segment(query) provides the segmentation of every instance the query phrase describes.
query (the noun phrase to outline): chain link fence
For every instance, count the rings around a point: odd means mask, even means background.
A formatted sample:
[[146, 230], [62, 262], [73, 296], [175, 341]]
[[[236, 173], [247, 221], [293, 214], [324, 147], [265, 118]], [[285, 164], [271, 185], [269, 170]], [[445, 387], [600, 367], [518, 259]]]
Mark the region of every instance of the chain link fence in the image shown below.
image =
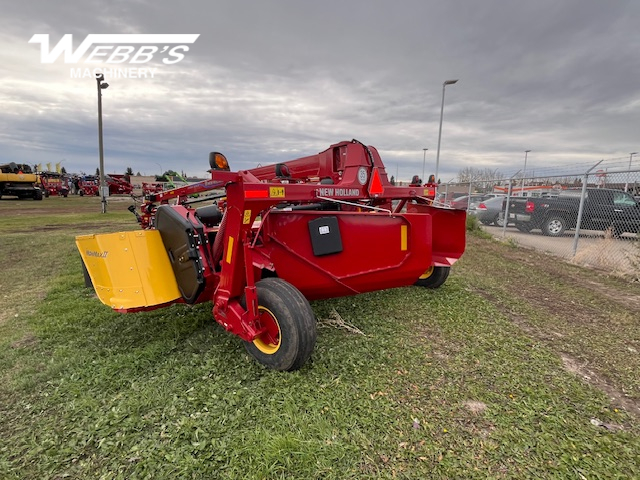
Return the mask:
[[580, 265], [601, 269], [613, 274], [640, 282], [640, 169], [613, 171], [601, 170], [597, 164], [587, 170], [570, 175], [521, 177], [520, 172], [510, 178], [505, 178], [457, 183], [451, 182], [439, 185], [436, 201], [453, 208], [466, 209], [469, 215], [476, 217], [486, 231], [501, 239], [550, 254]]

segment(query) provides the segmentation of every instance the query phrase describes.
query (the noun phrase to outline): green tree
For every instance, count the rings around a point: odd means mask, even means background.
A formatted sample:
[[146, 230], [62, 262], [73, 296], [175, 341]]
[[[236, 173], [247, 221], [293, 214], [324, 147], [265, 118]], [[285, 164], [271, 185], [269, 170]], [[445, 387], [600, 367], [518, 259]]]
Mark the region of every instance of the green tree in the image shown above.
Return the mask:
[[127, 167], [126, 172], [125, 170], [125, 175], [131, 175], [129, 176], [133, 175], [133, 171], [131, 167]]

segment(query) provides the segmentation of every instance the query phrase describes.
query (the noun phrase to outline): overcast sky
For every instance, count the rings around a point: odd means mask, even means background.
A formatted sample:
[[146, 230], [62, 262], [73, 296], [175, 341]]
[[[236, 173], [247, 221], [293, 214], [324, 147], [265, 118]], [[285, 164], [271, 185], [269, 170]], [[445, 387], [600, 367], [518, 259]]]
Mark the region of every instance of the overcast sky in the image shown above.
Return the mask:
[[570, 164], [580, 171], [604, 158], [612, 168], [628, 164], [629, 153], [640, 149], [640, 2], [609, 0], [484, 0], [334, 1], [278, 0], [177, 2], [173, 1], [1, 1], [0, 34], [0, 162], [61, 163], [68, 171], [93, 173], [98, 165], [97, 90], [94, 78], [71, 78], [70, 68], [95, 68], [101, 64], [65, 63], [63, 54], [55, 63], [41, 64], [40, 44], [28, 42], [34, 34], [49, 34], [52, 48], [66, 34], [72, 34], [75, 50], [88, 34], [200, 34], [181, 62], [165, 65], [157, 58], [146, 64], [123, 63], [115, 67], [158, 68], [153, 78], [105, 78], [110, 85], [103, 93], [105, 172], [122, 174], [127, 167], [148, 175], [171, 169], [203, 177], [208, 167], [208, 151], [223, 151], [235, 170], [319, 153], [333, 143], [354, 138], [378, 148], [390, 174], [405, 178], [422, 172], [425, 147], [427, 175], [435, 170], [443, 81], [457, 78], [460, 82], [446, 87], [439, 176], [446, 183], [465, 167], [492, 168], [510, 176], [523, 167], [524, 151], [529, 149], [527, 169], [541, 173]]

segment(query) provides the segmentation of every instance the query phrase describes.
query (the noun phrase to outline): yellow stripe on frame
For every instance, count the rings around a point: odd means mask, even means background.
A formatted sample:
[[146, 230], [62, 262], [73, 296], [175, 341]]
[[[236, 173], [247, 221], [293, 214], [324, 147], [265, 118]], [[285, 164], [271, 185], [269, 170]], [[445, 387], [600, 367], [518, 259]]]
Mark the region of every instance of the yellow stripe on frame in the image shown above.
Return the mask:
[[401, 225], [401, 251], [406, 251], [407, 249], [407, 225]]
[[226, 263], [231, 264], [232, 255], [233, 251], [234, 239], [232, 236], [229, 236], [227, 249], [226, 258]]

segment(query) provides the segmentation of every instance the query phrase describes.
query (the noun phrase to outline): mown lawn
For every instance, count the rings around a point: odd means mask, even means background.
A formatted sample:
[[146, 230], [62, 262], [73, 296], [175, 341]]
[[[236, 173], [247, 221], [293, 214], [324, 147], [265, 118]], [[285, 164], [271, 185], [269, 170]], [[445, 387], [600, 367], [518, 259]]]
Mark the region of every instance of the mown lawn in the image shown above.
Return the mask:
[[[57, 208], [54, 213], [27, 214], [36, 203], [19, 202], [26, 215], [11, 213], [4, 201], [0, 202], [0, 251], [4, 315], [0, 319], [0, 479], [78, 478], [228, 478], [232, 479], [317, 478], [640, 478], [640, 421], [601, 391], [565, 369], [560, 354], [564, 347], [540, 337], [511, 318], [503, 303], [491, 300], [491, 291], [504, 298], [504, 284], [486, 282], [479, 291], [478, 278], [464, 272], [482, 270], [484, 245], [507, 252], [511, 247], [475, 237], [468, 254], [440, 290], [405, 288], [312, 303], [320, 324], [317, 346], [311, 361], [297, 373], [267, 371], [248, 357], [240, 340], [228, 334], [210, 319], [210, 305], [178, 306], [152, 312], [122, 315], [109, 311], [85, 288], [72, 237], [102, 223], [127, 229], [136, 228], [124, 202], [104, 217], [95, 199], [95, 214], [73, 198], [69, 214], [83, 216], [79, 222], [70, 222], [58, 198], [42, 201], [38, 209]], [[524, 321], [539, 324], [538, 313], [523, 308]], [[535, 279], [536, 269], [530, 266], [527, 274]], [[508, 267], [500, 273], [508, 282]], [[344, 322], [335, 322], [335, 311]]]

